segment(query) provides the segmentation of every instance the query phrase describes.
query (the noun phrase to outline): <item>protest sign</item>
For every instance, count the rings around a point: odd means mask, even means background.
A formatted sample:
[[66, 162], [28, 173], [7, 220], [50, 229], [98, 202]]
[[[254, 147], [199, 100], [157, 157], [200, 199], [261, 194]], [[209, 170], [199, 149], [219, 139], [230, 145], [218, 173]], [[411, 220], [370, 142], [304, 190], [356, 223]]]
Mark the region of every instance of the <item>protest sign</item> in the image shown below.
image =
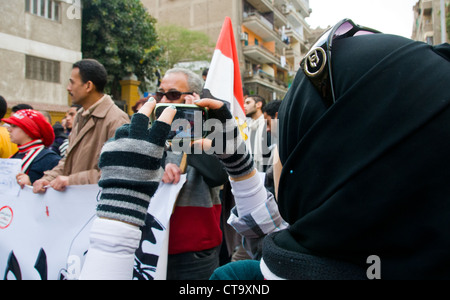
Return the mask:
[[[18, 195], [9, 195], [7, 191], [0, 189], [0, 279], [9, 280], [65, 280], [78, 279], [89, 247], [89, 234], [92, 223], [96, 216], [96, 210], [97, 198], [100, 191], [96, 184], [86, 186], [69, 186], [65, 192], [58, 192], [49, 188], [45, 194], [34, 194], [29, 187], [22, 189]], [[167, 252], [168, 226], [176, 198], [186, 179], [184, 175], [179, 185], [161, 185], [152, 200], [146, 226], [142, 228], [143, 234], [141, 246], [136, 253], [136, 260], [134, 274], [134, 279], [165, 279], [165, 269], [167, 262]]]

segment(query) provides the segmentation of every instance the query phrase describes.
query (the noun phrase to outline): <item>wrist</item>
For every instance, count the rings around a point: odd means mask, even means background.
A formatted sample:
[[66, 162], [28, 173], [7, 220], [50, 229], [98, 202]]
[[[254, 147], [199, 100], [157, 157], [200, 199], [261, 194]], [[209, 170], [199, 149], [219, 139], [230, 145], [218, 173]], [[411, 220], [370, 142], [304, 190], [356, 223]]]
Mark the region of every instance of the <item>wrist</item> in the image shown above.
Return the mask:
[[233, 182], [239, 182], [247, 180], [251, 178], [257, 174], [257, 170], [255, 169], [253, 169], [250, 173], [242, 176], [236, 177], [230, 177], [230, 181]]
[[97, 207], [97, 217], [104, 219], [118, 221], [139, 227], [144, 226], [151, 198], [151, 196], [143, 193], [141, 193], [127, 189], [115, 188], [103, 188]]

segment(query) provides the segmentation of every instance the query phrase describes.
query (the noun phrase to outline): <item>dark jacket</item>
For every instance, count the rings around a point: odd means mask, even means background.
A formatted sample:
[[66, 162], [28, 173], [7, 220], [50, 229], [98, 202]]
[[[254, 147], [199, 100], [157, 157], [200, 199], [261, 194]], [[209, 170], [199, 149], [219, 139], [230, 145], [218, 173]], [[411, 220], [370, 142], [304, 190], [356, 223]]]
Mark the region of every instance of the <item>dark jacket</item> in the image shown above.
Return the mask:
[[[38, 155], [34, 160], [30, 167], [27, 175], [29, 176], [32, 184], [37, 180], [43, 177], [45, 171], [50, 170], [56, 166], [60, 162], [61, 157], [51, 150], [45, 147]], [[19, 154], [15, 154], [12, 158], [20, 158]]]
[[[272, 237], [273, 244], [288, 252], [330, 259], [352, 264], [368, 270], [367, 258], [375, 254], [381, 258], [382, 279], [450, 279], [450, 232], [450, 171], [450, 121], [450, 48], [449, 44], [436, 47], [395, 36], [379, 34], [354, 37], [335, 41], [332, 51], [332, 71], [337, 103], [327, 109], [321, 98], [304, 73], [300, 71], [280, 109], [280, 156], [283, 167], [279, 188], [279, 208], [284, 220], [291, 224], [290, 228]], [[275, 274], [282, 277], [287, 274]]]

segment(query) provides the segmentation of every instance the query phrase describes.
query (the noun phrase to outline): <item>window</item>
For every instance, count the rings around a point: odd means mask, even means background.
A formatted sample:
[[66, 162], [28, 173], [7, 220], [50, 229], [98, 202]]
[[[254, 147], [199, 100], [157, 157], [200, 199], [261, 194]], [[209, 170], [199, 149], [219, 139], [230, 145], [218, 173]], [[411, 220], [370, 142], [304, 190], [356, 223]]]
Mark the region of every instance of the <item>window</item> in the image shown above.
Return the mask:
[[26, 68], [25, 75], [26, 79], [29, 79], [49, 82], [60, 83], [60, 62], [56, 61], [49, 60], [37, 57], [26, 55]]
[[51, 20], [58, 21], [59, 21], [60, 17], [60, 3], [54, 0], [25, 0], [25, 11], [35, 15], [43, 17]]

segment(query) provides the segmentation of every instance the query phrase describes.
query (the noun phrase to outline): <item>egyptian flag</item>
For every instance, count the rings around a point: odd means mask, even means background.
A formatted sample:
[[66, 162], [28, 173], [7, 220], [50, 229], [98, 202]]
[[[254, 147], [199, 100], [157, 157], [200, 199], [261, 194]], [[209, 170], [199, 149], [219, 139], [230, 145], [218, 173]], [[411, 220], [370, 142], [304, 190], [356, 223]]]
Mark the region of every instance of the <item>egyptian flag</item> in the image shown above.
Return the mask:
[[242, 131], [243, 125], [246, 121], [246, 117], [244, 109], [244, 100], [241, 76], [235, 38], [232, 23], [230, 18], [226, 16], [216, 47], [212, 60], [203, 92], [203, 97], [217, 99], [225, 102], [229, 108], [233, 115], [237, 119]]

